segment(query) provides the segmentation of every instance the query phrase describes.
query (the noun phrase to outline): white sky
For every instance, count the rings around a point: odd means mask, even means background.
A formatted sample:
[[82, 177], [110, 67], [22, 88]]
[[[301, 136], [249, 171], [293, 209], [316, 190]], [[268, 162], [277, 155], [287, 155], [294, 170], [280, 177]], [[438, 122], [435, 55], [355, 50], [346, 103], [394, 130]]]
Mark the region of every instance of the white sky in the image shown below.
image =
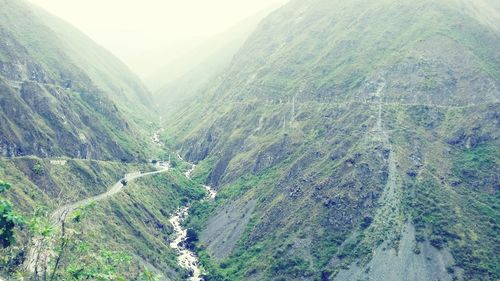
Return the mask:
[[229, 28], [233, 25], [273, 4], [285, 2], [287, 0], [28, 0], [74, 25], [93, 39], [119, 57], [141, 76], [153, 71], [162, 65], [155, 65], [154, 59], [158, 53], [169, 54], [172, 59], [206, 39]]

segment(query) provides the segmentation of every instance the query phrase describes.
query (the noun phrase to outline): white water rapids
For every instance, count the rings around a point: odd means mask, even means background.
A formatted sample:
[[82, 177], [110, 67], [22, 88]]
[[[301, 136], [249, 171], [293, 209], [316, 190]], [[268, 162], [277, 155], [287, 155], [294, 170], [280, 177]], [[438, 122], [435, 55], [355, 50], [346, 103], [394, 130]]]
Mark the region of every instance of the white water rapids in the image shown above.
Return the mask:
[[[187, 230], [183, 228], [182, 223], [189, 215], [189, 206], [186, 206], [179, 209], [168, 221], [173, 225], [175, 233], [175, 239], [170, 243], [170, 247], [178, 251], [178, 265], [188, 270], [192, 273], [191, 277], [187, 280], [194, 281], [201, 281], [201, 271], [199, 267], [199, 263], [198, 258], [194, 252], [187, 248], [187, 246], [185, 242], [187, 238]], [[217, 196], [217, 192], [210, 187], [203, 185], [207, 192], [207, 196], [204, 200], [212, 200]], [[191, 168], [185, 173], [185, 176], [190, 179], [193, 171], [195, 170], [196, 166], [195, 164], [191, 164]], [[184, 159], [177, 153], [177, 155], [180, 161]]]

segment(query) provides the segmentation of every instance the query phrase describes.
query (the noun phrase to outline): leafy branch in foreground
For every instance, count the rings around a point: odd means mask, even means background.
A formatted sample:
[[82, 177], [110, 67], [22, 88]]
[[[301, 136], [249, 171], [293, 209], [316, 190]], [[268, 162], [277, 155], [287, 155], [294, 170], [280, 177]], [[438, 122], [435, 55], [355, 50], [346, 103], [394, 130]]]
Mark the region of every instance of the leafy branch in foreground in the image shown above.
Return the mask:
[[[0, 198], [0, 246], [3, 248], [7, 248], [15, 242], [14, 231], [15, 227], [24, 223], [23, 219], [13, 211], [11, 202], [1, 197]], [[11, 184], [0, 181], [0, 195], [2, 194], [11, 188]]]
[[[94, 250], [86, 241], [81, 239], [81, 231], [66, 227], [66, 223], [64, 221], [60, 234], [55, 251], [56, 255], [51, 264], [52, 271], [49, 280], [96, 280], [100, 281], [117, 280], [127, 280], [119, 272], [126, 272], [132, 258], [127, 253], [116, 251], [112, 251], [105, 249]], [[85, 216], [85, 212], [93, 206], [88, 206], [85, 208], [81, 208], [74, 211], [70, 217], [73, 223], [77, 226]]]

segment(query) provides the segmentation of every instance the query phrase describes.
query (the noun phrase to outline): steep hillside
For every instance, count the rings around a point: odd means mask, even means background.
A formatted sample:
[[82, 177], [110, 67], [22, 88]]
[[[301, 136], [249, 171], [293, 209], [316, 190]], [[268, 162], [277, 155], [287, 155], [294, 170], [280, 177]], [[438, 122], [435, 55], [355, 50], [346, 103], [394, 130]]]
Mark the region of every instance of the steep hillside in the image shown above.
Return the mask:
[[135, 76], [115, 58], [69, 25], [22, 1], [0, 0], [0, 236], [2, 243], [0, 250], [0, 280], [111, 280], [144, 280], [158, 275], [163, 280], [182, 280], [190, 273], [176, 264], [177, 252], [169, 246], [176, 236], [168, 220], [178, 208], [205, 196], [204, 189], [188, 180], [180, 169], [169, 169], [165, 166], [144, 164], [146, 159], [165, 152], [162, 146], [151, 141], [148, 130], [154, 125], [147, 109], [151, 104], [149, 94]]
[[237, 24], [228, 30], [211, 38], [184, 56], [170, 63], [146, 79], [147, 85], [153, 92], [155, 102], [159, 111], [164, 114], [168, 114], [172, 111], [188, 102], [199, 93], [203, 91], [209, 84], [216, 77], [228, 66], [235, 54], [264, 17], [279, 7], [278, 5], [273, 5]]
[[499, 163], [500, 33], [500, 9], [495, 1], [466, 2], [457, 0], [377, 1], [310, 0], [293, 1], [264, 20], [236, 55], [228, 70], [194, 102], [165, 122], [169, 126], [165, 136], [184, 153], [187, 159], [201, 163], [196, 172], [199, 180], [215, 186], [219, 191], [217, 202], [194, 204], [188, 225], [198, 230], [201, 242], [197, 245], [209, 280], [354, 280], [450, 280], [496, 280], [500, 277], [495, 250], [498, 246]]
[[64, 254], [56, 267], [54, 259], [49, 265], [49, 274], [57, 267], [56, 280], [79, 280], [92, 279], [110, 269], [113, 276], [124, 276], [128, 280], [140, 280], [144, 268], [148, 268], [153, 274], [161, 276], [161, 280], [183, 280], [188, 273], [176, 264], [177, 253], [168, 245], [174, 238], [173, 231], [168, 219], [177, 209], [187, 203], [205, 196], [204, 191], [198, 186], [187, 180], [180, 170], [176, 169], [132, 182], [121, 192], [105, 200], [88, 205], [69, 214], [65, 224], [65, 237], [61, 240], [61, 232], [47, 225], [48, 215], [57, 208], [104, 192], [125, 174], [140, 171], [144, 172], [157, 169], [149, 165], [87, 160], [76, 160], [64, 158], [52, 159], [44, 159], [32, 157], [24, 157], [13, 159], [0, 159], [0, 178], [12, 184], [12, 188], [5, 195], [12, 203], [16, 212], [21, 215], [28, 221], [25, 226], [16, 229], [16, 243], [9, 248], [0, 250], [0, 276], [24, 276], [29, 280], [34, 280], [24, 266], [30, 249], [35, 238], [43, 237], [42, 245], [49, 245], [47, 241], [54, 240], [56, 247], [52, 250], [57, 251], [62, 247]]
[[110, 159], [120, 159], [126, 161], [144, 157], [139, 141], [131, 137], [138, 131], [128, 114], [124, 114], [132, 104], [138, 110], [140, 101], [147, 103], [149, 94], [137, 79], [116, 59], [73, 28], [22, 1], [13, 1], [1, 0], [0, 5], [0, 107], [0, 154], [6, 156], [32, 155], [45, 156], [67, 156], [79, 158]]
[[[5, 5], [3, 11], [8, 14], [5, 23], [14, 34], [21, 35], [18, 39], [22, 45], [36, 47], [36, 49], [30, 50], [36, 58], [43, 58], [51, 55], [54, 60], [59, 53], [68, 56], [69, 61], [84, 71], [98, 88], [108, 95], [111, 99], [121, 105], [128, 106], [151, 105], [151, 95], [136, 75], [129, 70], [126, 65], [105, 49], [100, 46], [73, 26], [35, 6], [21, 1], [14, 1], [18, 2], [13, 6]], [[38, 30], [29, 29], [35, 26], [45, 26], [51, 30], [49, 33], [41, 33], [47, 37], [36, 36]], [[19, 20], [26, 17], [26, 21]], [[53, 66], [48, 61], [49, 67]], [[11, 24], [15, 22], [15, 28]]]
[[[145, 81], [148, 87], [155, 93], [171, 83], [175, 83], [176, 80], [189, 73], [196, 70], [199, 64], [203, 64], [204, 61], [219, 61], [228, 64], [232, 57], [257, 25], [257, 24], [264, 16], [260, 16], [256, 15], [238, 24], [232, 28], [203, 42], [179, 58], [170, 62], [147, 77]], [[226, 50], [226, 53], [222, 53], [221, 50]]]

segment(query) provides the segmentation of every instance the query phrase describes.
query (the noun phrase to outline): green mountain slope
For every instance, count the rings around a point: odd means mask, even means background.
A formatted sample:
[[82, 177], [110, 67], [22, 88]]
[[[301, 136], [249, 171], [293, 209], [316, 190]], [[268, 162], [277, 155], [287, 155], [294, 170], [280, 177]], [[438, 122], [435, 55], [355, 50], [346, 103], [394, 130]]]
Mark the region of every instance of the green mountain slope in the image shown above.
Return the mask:
[[199, 161], [198, 178], [220, 190], [216, 203], [195, 204], [189, 225], [198, 230], [201, 242], [197, 245], [210, 280], [447, 280], [497, 280], [500, 276], [494, 250], [499, 244], [497, 227], [500, 217], [498, 210], [499, 138], [500, 58], [498, 50], [500, 43], [500, 11], [496, 1], [372, 1], [312, 0], [293, 1], [265, 19], [236, 55], [227, 71], [219, 78], [194, 102], [166, 121], [169, 127], [166, 135], [190, 161]]
[[[169, 244], [176, 236], [168, 220], [176, 209], [194, 200], [200, 200], [205, 194], [202, 188], [188, 180], [180, 170], [172, 169], [154, 175], [145, 173], [160, 167], [144, 164], [146, 160], [163, 150], [147, 136], [153, 114], [148, 114], [147, 107], [151, 106], [149, 93], [129, 70], [119, 61], [69, 25], [22, 1], [0, 0], [0, 179], [0, 183], [9, 182], [13, 188], [1, 193], [2, 216], [0, 234], [3, 242], [7, 231], [9, 244], [3, 243], [0, 249], [0, 280], [121, 280], [117, 276], [123, 276], [129, 280], [144, 280], [149, 271], [165, 280], [182, 280], [189, 273], [176, 264], [177, 253]], [[16, 214], [13, 240], [10, 236], [11, 218], [3, 216]], [[70, 206], [93, 202], [75, 210]]]
[[[180, 170], [173, 169], [165, 173], [130, 182], [123, 191], [105, 200], [88, 205], [69, 214], [65, 223], [65, 237], [61, 240], [61, 232], [54, 227], [46, 228], [45, 224], [53, 211], [62, 206], [106, 192], [117, 181], [127, 173], [157, 169], [151, 166], [142, 164], [127, 164], [119, 162], [56, 158], [52, 159], [31, 157], [21, 157], [13, 159], [0, 159], [0, 177], [6, 181], [12, 183], [12, 188], [5, 195], [12, 203], [16, 212], [28, 220], [24, 226], [16, 228], [16, 242], [10, 248], [0, 249], [0, 277], [7, 276], [6, 280], [16, 280], [22, 276], [28, 280], [34, 280], [33, 272], [26, 271], [26, 259], [35, 238], [43, 237], [42, 244], [46, 247], [51, 244], [47, 241], [55, 241], [54, 251], [58, 250], [63, 241], [67, 241], [64, 253], [59, 262], [55, 280], [81, 280], [97, 278], [110, 270], [114, 274], [107, 277], [124, 276], [128, 280], [140, 280], [143, 269], [147, 268], [163, 280], [183, 280], [188, 273], [176, 264], [177, 254], [168, 244], [174, 239], [173, 229], [168, 220], [172, 213], [191, 200], [197, 200], [205, 195], [201, 188], [188, 181]], [[48, 274], [52, 274], [56, 260], [50, 260]], [[99, 267], [96, 260], [103, 257], [104, 261]], [[116, 262], [111, 261], [113, 256], [121, 257]], [[42, 275], [41, 266], [38, 274]], [[41, 234], [45, 228], [46, 234]]]
[[[116, 102], [127, 105], [135, 104], [150, 105], [151, 95], [136, 75], [131, 72], [124, 64], [108, 51], [97, 44], [80, 31], [69, 24], [37, 7], [29, 4], [24, 1], [4, 1], [3, 10], [4, 25], [17, 36], [20, 44], [34, 48], [29, 50], [35, 57], [46, 61], [49, 67], [53, 66], [51, 59], [56, 61], [59, 55], [66, 55], [69, 63], [77, 66], [85, 72], [96, 86]], [[44, 31], [33, 28], [50, 29], [50, 31]], [[62, 71], [55, 74], [65, 74]]]
[[22, 1], [11, 1], [1, 0], [0, 5], [0, 108], [0, 154], [6, 156], [32, 155], [45, 156], [66, 156], [82, 158], [131, 160], [144, 157], [141, 142], [132, 136], [138, 132], [137, 127], [131, 120], [133, 115], [123, 113], [138, 111], [148, 105], [149, 94], [138, 80], [123, 64], [72, 27], [34, 7]]
[[217, 77], [229, 64], [235, 54], [264, 17], [280, 6], [273, 5], [240, 22], [228, 30], [211, 38], [185, 55], [162, 68], [146, 78], [146, 82], [149, 88], [153, 91], [154, 99], [157, 105], [159, 111], [165, 115], [188, 102], [207, 87], [211, 81]]

